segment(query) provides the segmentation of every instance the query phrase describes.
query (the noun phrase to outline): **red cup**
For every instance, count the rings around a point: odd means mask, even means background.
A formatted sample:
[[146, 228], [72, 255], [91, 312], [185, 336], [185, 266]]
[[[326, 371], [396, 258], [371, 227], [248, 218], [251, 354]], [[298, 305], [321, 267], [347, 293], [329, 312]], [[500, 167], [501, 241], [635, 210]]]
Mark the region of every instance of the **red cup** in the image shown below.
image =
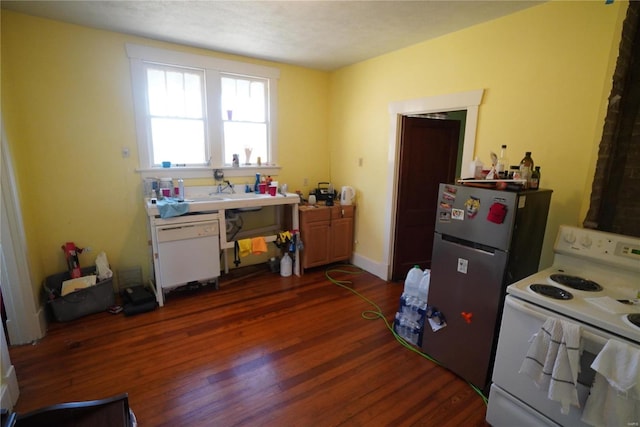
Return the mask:
[[272, 196], [276, 196], [277, 188], [276, 186], [270, 186], [269, 189], [269, 194]]
[[266, 193], [267, 185], [266, 183], [260, 183], [259, 186], [259, 192], [260, 194], [264, 194]]

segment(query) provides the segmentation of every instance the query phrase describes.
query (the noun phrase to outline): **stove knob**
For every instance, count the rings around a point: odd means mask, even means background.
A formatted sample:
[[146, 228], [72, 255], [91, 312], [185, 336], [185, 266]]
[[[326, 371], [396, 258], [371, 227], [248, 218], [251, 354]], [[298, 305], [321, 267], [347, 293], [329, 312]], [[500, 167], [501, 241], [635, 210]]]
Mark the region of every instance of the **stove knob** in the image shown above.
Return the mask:
[[569, 231], [568, 233], [564, 235], [564, 240], [569, 243], [571, 244], [575, 242], [576, 238], [576, 237], [573, 231]]
[[581, 236], [580, 243], [583, 247], [588, 248], [593, 244], [592, 239], [587, 235]]

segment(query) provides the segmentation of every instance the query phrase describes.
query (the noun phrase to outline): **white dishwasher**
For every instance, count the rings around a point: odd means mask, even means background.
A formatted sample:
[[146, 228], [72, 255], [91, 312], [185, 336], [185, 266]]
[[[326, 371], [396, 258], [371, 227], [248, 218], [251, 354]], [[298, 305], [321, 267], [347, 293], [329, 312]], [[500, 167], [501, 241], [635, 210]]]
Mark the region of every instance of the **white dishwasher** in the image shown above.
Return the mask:
[[219, 222], [215, 220], [206, 220], [204, 221], [192, 221], [173, 224], [159, 225], [155, 226], [158, 248], [159, 283], [163, 290], [195, 281], [217, 278], [220, 274]]

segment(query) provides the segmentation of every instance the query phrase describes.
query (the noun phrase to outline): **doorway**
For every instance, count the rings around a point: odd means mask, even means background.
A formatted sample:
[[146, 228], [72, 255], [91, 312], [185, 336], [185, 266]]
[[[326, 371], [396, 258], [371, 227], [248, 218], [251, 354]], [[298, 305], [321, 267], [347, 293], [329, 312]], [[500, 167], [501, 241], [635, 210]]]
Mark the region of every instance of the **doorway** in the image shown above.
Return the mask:
[[395, 242], [397, 195], [399, 176], [399, 158], [402, 116], [455, 111], [466, 111], [466, 124], [464, 128], [463, 144], [461, 152], [458, 153], [461, 165], [469, 164], [473, 159], [479, 107], [484, 93], [483, 88], [478, 90], [399, 101], [389, 104], [389, 152], [387, 192], [386, 197], [386, 206], [384, 222], [384, 236], [382, 262], [378, 265], [372, 264], [367, 266], [369, 271], [386, 280], [391, 280], [393, 268], [393, 261]]
[[[431, 258], [439, 182], [453, 182], [460, 169], [458, 153], [462, 151], [462, 138], [466, 111], [459, 112], [401, 116], [401, 127], [395, 229], [395, 236], [392, 267], [392, 280], [402, 280], [412, 266], [417, 265], [422, 269], [431, 268]], [[454, 120], [448, 117], [459, 117]]]
[[0, 285], [4, 307], [3, 327], [7, 332], [6, 338], [14, 345], [30, 343], [45, 336], [47, 325], [44, 309], [36, 305], [30, 272], [28, 264], [24, 229], [11, 157], [4, 133], [1, 142], [2, 146], [1, 150], [0, 173], [1, 177], [0, 206], [0, 225], [2, 240], [0, 247]]

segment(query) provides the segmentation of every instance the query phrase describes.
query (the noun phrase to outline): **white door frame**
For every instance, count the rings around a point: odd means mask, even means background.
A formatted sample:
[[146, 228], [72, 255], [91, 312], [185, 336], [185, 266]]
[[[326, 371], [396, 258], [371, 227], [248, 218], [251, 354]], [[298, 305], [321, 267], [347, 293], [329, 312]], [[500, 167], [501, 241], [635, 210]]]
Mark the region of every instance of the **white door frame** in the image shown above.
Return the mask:
[[0, 214], [1, 218], [0, 241], [0, 267], [2, 271], [0, 275], [0, 284], [7, 316], [7, 326], [9, 342], [13, 345], [31, 343], [45, 336], [47, 326], [44, 311], [36, 302], [28, 260], [26, 242], [24, 236], [24, 229], [11, 157], [3, 127], [2, 126], [1, 157], [0, 169], [1, 181]]
[[384, 223], [385, 235], [383, 245], [383, 264], [386, 264], [386, 277], [379, 276], [390, 281], [392, 273], [393, 245], [395, 236], [395, 225], [398, 181], [399, 177], [399, 154], [401, 131], [401, 117], [405, 115], [467, 110], [462, 159], [462, 166], [469, 164], [473, 159], [478, 118], [478, 110], [483, 97], [484, 89], [471, 91], [395, 102], [389, 105], [390, 124], [389, 129], [389, 146], [387, 195], [386, 206], [390, 206], [386, 212]]

